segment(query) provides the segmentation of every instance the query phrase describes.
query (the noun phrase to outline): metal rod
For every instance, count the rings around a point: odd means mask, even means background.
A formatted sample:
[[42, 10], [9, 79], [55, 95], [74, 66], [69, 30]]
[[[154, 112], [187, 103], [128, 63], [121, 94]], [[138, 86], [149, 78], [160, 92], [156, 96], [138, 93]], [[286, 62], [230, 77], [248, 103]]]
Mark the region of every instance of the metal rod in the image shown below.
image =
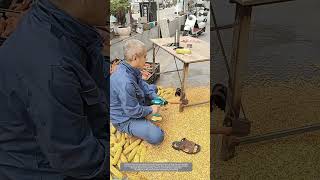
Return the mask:
[[192, 103], [194, 104], [182, 105], [185, 107], [193, 106], [205, 104], [210, 103], [210, 101], [204, 101], [206, 102]]
[[240, 140], [240, 144], [248, 144], [275, 139], [276, 139], [293, 135], [320, 130], [320, 123], [317, 123], [313, 124], [297, 128], [276, 131], [260, 135], [244, 137], [243, 138], [239, 138]]
[[216, 27], [211, 27], [211, 29], [209, 30], [213, 31], [226, 29], [230, 29], [234, 27], [234, 24], [230, 24], [228, 25], [224, 25]]
[[183, 71], [183, 69], [177, 69], [179, 70], [174, 70], [168, 71], [157, 73], [155, 74], [164, 74], [174, 72]]
[[252, 1], [244, 0], [230, 0], [231, 3], [237, 3], [243, 6], [258, 6], [272, 4], [287, 2], [292, 1], [296, 1], [294, 0], [250, 0]]

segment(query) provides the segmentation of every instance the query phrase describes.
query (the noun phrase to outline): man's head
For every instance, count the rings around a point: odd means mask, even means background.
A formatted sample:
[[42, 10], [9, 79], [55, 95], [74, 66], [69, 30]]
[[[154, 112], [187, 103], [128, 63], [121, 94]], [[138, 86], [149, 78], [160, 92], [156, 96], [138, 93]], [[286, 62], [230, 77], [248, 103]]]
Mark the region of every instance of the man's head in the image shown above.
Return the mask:
[[94, 26], [102, 26], [106, 25], [107, 19], [107, 10], [108, 12], [107, 5], [108, 0], [51, 0], [52, 3], [56, 5], [59, 9], [63, 10], [73, 17], [79, 20], [83, 23]]
[[139, 69], [143, 69], [144, 66], [146, 61], [147, 53], [147, 49], [145, 46], [145, 44], [138, 40], [134, 39], [127, 41], [124, 46], [124, 55], [126, 60], [131, 66]]

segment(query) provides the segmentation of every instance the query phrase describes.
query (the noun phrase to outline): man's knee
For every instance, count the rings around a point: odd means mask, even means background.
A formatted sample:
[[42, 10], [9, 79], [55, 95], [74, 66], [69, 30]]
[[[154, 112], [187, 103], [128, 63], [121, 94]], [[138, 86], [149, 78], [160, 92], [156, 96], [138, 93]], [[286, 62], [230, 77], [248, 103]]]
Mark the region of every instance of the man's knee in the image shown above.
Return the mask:
[[150, 133], [149, 138], [149, 143], [154, 145], [158, 145], [158, 144], [162, 143], [162, 142], [164, 139], [164, 132], [159, 128], [157, 128], [157, 130], [153, 132]]

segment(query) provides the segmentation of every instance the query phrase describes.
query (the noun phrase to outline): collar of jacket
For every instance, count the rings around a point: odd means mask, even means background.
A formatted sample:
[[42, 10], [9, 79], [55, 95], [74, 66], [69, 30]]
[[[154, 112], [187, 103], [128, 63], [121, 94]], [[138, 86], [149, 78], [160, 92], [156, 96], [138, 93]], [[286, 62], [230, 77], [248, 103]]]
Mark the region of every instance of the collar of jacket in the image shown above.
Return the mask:
[[101, 50], [103, 46], [103, 42], [102, 38], [98, 32], [96, 31], [94, 27], [84, 24], [80, 22], [76, 19], [72, 17], [65, 12], [59, 9], [48, 0], [38, 0], [35, 4], [33, 10], [37, 18], [48, 21], [53, 26], [56, 28], [67, 37], [73, 40], [74, 42], [90, 51], [95, 50], [99, 51], [99, 49]]
[[142, 76], [141, 71], [137, 68], [132, 67], [131, 65], [124, 60], [122, 60], [121, 63], [128, 71], [129, 69], [129, 72], [134, 74], [136, 78], [137, 77], [141, 77]]

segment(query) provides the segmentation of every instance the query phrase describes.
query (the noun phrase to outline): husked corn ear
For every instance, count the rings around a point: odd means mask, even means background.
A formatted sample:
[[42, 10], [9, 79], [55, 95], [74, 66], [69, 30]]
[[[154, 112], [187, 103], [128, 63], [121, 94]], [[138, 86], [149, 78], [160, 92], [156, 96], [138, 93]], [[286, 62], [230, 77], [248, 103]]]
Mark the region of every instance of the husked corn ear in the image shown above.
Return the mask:
[[111, 132], [113, 135], [116, 131], [116, 129], [112, 124], [111, 126]]
[[122, 148], [121, 146], [119, 149], [118, 147], [116, 154], [115, 153], [114, 158], [112, 162], [112, 165], [116, 165], [117, 164], [120, 157], [123, 149]]
[[117, 149], [116, 147], [112, 147], [111, 149], [110, 147], [110, 153], [116, 153]]
[[141, 141], [141, 139], [137, 139], [136, 141], [131, 144], [125, 149], [123, 153], [126, 155], [137, 146], [138, 146]]
[[116, 153], [114, 151], [110, 151], [110, 155], [113, 157], [114, 157]]
[[140, 180], [140, 177], [139, 176], [131, 175], [127, 177], [130, 179], [128, 180]]
[[146, 150], [147, 150], [145, 146], [142, 146], [140, 154], [140, 162], [144, 162], [145, 160]]
[[137, 140], [139, 138], [137, 138], [133, 136], [131, 137], [130, 138], [130, 144], [131, 144]]
[[121, 141], [126, 138], [124, 136], [126, 135], [123, 133], [121, 133], [121, 138], [120, 136]]
[[124, 147], [125, 148], [127, 148], [128, 147], [130, 143], [129, 139], [127, 139], [125, 144]]
[[117, 138], [116, 138], [115, 134], [111, 134], [110, 138], [111, 140], [111, 138], [114, 139], [115, 142], [117, 142]]
[[110, 165], [112, 165], [113, 159], [113, 157], [110, 157]]
[[116, 143], [116, 138], [112, 136], [110, 138], [110, 143]]
[[125, 163], [129, 162], [128, 161], [125, 155], [122, 153], [120, 157], [121, 162]]
[[140, 144], [138, 147], [137, 155], [138, 154], [140, 154], [142, 145]]
[[118, 130], [115, 134], [115, 135], [117, 139], [117, 141], [119, 141], [120, 143], [121, 139], [121, 134]]
[[137, 152], [136, 155], [135, 154], [133, 162], [138, 162], [136, 163], [140, 162], [140, 156]]
[[112, 165], [111, 164], [110, 169], [111, 173], [117, 178], [122, 179], [124, 178], [124, 175], [116, 168]]
[[120, 159], [117, 164], [118, 169], [120, 170], [120, 166], [121, 162]]
[[124, 140], [123, 138], [120, 142], [115, 144], [115, 146], [116, 148], [123, 147], [126, 142], [125, 138]]
[[128, 162], [131, 162], [134, 158], [137, 152], [139, 147], [138, 146], [134, 148], [130, 153], [128, 157]]

